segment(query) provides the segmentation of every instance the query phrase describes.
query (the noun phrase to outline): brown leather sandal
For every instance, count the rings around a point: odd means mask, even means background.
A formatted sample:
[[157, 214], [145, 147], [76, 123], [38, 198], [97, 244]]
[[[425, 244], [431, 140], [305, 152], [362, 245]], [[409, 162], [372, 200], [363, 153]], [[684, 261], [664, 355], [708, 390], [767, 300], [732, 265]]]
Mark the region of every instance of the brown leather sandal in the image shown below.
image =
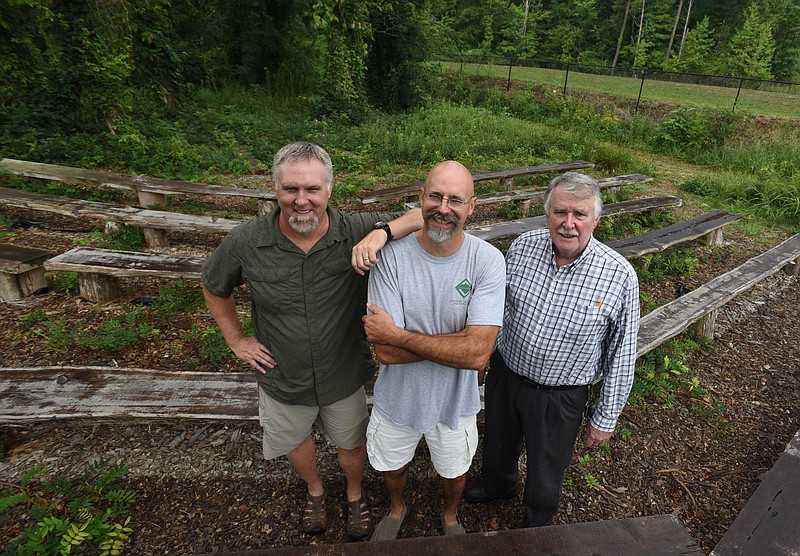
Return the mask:
[[362, 495], [358, 500], [347, 503], [348, 507], [348, 541], [353, 542], [357, 542], [361, 541], [368, 536], [370, 528], [370, 510], [366, 500]]
[[327, 517], [325, 509], [325, 501], [328, 493], [324, 491], [323, 495], [317, 496], [307, 495], [307, 500], [303, 514], [303, 531], [309, 535], [318, 535], [324, 533], [327, 523]]

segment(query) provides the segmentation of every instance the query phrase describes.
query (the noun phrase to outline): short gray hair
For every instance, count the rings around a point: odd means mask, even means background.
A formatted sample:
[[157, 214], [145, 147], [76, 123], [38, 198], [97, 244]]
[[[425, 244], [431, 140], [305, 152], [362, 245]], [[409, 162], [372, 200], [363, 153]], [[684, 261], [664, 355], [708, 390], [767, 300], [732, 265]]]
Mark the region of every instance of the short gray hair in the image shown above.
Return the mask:
[[277, 151], [273, 159], [273, 178], [275, 183], [276, 189], [280, 187], [280, 174], [279, 169], [280, 165], [286, 162], [303, 162], [313, 160], [318, 160], [325, 167], [327, 182], [326, 184], [329, 190], [332, 186], [333, 176], [333, 171], [332, 162], [329, 154], [320, 146], [310, 142], [304, 141], [298, 141], [286, 145]]
[[551, 197], [556, 188], [560, 188], [564, 192], [579, 198], [584, 199], [594, 198], [594, 218], [601, 216], [603, 204], [599, 184], [596, 180], [589, 176], [578, 172], [571, 171], [558, 176], [551, 181], [545, 193], [543, 204], [545, 214], [549, 213]]

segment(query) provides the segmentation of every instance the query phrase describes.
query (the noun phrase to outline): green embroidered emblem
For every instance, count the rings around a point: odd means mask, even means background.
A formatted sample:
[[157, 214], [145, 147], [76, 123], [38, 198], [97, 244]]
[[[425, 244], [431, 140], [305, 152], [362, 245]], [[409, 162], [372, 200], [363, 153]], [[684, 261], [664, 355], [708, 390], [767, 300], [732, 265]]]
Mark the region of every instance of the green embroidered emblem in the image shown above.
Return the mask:
[[472, 290], [472, 286], [470, 282], [466, 279], [465, 279], [454, 288], [458, 291], [462, 298], [466, 298]]

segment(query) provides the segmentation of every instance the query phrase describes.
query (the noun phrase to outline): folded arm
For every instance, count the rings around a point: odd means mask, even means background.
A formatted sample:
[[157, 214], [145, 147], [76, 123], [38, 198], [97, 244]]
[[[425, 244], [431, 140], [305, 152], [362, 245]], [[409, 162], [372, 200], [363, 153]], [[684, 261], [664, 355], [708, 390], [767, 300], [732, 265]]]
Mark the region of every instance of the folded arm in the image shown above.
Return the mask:
[[368, 304], [368, 309], [373, 313], [362, 318], [368, 339], [372, 342], [379, 361], [384, 364], [405, 363], [420, 360], [430, 360], [452, 368], [483, 370], [494, 348], [499, 326], [469, 325], [459, 332], [439, 335], [429, 335], [408, 331], [395, 325], [390, 315], [373, 304]]

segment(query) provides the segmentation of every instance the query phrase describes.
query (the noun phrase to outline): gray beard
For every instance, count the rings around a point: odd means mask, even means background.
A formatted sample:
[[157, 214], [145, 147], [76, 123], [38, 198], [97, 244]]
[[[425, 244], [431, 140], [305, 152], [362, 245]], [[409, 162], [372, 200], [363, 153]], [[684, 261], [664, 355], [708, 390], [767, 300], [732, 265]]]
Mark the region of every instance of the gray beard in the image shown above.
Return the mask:
[[301, 220], [296, 217], [291, 216], [288, 221], [290, 226], [295, 232], [304, 234], [313, 232], [319, 224], [319, 220], [317, 216], [313, 216], [307, 220]]
[[426, 223], [426, 232], [432, 241], [436, 243], [442, 243], [452, 238], [457, 228], [454, 228], [450, 230], [446, 230], [439, 228], [435, 228]]

